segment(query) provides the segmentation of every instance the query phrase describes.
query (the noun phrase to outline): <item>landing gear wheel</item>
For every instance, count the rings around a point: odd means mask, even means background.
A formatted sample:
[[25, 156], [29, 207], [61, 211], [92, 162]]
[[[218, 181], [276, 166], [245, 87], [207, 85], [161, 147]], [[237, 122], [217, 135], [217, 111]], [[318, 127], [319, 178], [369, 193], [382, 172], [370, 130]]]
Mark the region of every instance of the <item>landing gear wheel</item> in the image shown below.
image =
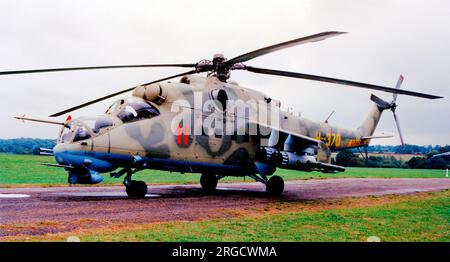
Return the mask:
[[218, 182], [218, 178], [213, 174], [202, 174], [200, 179], [200, 183], [204, 192], [207, 193], [213, 193], [215, 190], [217, 186]]
[[145, 182], [141, 181], [137, 181], [133, 180], [134, 181], [131, 181], [130, 185], [126, 187], [126, 192], [129, 197], [136, 198], [144, 198], [148, 191], [148, 188]]
[[274, 196], [279, 196], [283, 193], [284, 189], [284, 181], [281, 177], [277, 176], [273, 176], [267, 181], [266, 186], [266, 191], [269, 195]]

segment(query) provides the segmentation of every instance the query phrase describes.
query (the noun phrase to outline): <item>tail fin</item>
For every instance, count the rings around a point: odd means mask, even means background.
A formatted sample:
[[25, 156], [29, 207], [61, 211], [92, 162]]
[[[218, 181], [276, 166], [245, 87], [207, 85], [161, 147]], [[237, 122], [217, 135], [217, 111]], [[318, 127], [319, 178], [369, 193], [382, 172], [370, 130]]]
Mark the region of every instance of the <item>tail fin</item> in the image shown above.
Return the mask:
[[390, 108], [386, 106], [387, 102], [373, 95], [372, 95], [370, 99], [376, 103], [360, 127], [357, 128], [358, 133], [363, 137], [368, 137], [373, 135], [380, 119], [383, 111]]

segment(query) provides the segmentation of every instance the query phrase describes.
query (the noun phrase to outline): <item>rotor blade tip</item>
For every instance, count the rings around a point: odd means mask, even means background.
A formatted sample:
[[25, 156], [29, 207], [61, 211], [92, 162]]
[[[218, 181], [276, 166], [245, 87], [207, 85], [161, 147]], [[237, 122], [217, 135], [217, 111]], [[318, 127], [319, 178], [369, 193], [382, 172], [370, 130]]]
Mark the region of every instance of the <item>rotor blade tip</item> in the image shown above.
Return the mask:
[[347, 34], [350, 32], [338, 31], [332, 31], [329, 33], [342, 34]]

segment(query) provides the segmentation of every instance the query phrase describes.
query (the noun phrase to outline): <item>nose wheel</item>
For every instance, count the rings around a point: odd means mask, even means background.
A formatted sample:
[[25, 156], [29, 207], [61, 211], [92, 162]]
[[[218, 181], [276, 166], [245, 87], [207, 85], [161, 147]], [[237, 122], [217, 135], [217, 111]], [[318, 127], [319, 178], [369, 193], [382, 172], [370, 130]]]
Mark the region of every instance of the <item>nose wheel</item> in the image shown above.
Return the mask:
[[141, 170], [142, 169], [135, 169], [134, 171], [129, 168], [124, 168], [118, 172], [114, 173], [111, 173], [111, 177], [116, 178], [118, 178], [124, 175], [126, 175], [123, 182], [126, 188], [126, 192], [129, 197], [132, 198], [144, 198], [145, 196], [148, 192], [148, 188], [145, 182], [144, 181], [140, 181], [132, 180], [132, 175], [137, 172]]
[[202, 174], [200, 179], [200, 183], [204, 192], [207, 193], [212, 193], [216, 190], [219, 178], [214, 174], [208, 174], [204, 173], [206, 174]]

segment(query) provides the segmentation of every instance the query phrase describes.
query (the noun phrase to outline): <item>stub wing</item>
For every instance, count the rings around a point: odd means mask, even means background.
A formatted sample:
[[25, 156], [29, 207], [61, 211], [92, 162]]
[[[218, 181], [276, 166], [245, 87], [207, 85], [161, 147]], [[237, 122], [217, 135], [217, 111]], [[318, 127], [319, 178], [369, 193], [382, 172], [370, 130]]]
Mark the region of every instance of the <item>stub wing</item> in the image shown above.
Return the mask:
[[[290, 130], [283, 129], [282, 127], [270, 125], [254, 122], [250, 122], [250, 126], [256, 126], [258, 132], [258, 136], [263, 139], [266, 138], [268, 139], [268, 146], [280, 148], [284, 148], [283, 147], [288, 137], [290, 136], [294, 138], [300, 142], [305, 145], [319, 145], [322, 141], [306, 136], [294, 131]], [[264, 135], [261, 134], [268, 134]]]
[[[324, 142], [301, 134], [291, 130], [286, 130], [280, 127], [273, 126], [257, 123], [252, 123], [252, 125], [256, 126], [260, 132], [259, 137], [261, 140], [261, 148], [258, 157], [258, 161], [275, 166], [280, 168], [304, 171], [319, 171], [328, 173], [335, 172], [341, 172], [346, 171], [344, 167], [331, 164], [331, 152], [329, 148]], [[265, 136], [260, 134], [268, 134]]]

